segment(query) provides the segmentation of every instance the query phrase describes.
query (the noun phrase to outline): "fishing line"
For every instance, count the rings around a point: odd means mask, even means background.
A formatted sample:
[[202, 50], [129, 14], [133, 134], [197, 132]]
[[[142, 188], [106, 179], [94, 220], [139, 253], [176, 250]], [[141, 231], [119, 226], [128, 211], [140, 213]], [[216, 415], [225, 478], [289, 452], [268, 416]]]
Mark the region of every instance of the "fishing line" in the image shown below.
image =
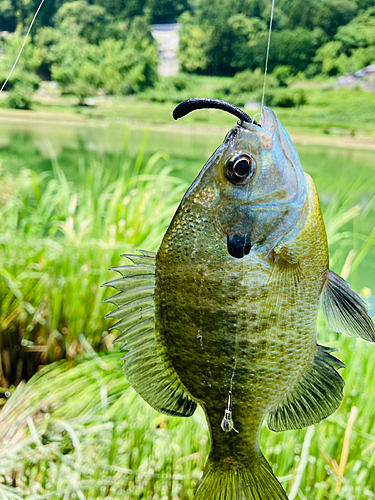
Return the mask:
[[272, 27], [274, 12], [274, 6], [275, 0], [272, 0], [271, 14], [270, 19], [269, 29], [268, 40], [267, 51], [266, 55], [265, 68], [264, 76], [263, 89], [262, 100], [261, 107], [261, 111], [263, 111], [266, 85], [266, 81], [268, 66], [269, 54], [271, 37]]
[[[259, 112], [257, 113], [253, 116], [251, 123], [253, 124], [256, 123], [255, 120], [255, 118], [259, 115], [261, 119], [262, 114], [263, 113]], [[260, 125], [261, 125], [261, 124], [259, 121]]]
[[2, 86], [0, 90], [0, 94], [2, 92], [5, 87], [15, 68], [21, 55], [33, 25], [40, 10], [45, 0], [41, 0], [41, 1], [32, 20], [22, 45], [18, 55], [8, 76]]
[[[274, 8], [275, 0], [272, 0], [271, 13], [270, 18], [268, 38], [266, 57], [264, 75], [263, 90], [262, 94], [261, 111], [260, 115], [262, 114], [264, 103], [268, 65], [270, 45], [274, 12]], [[233, 386], [233, 382], [237, 361], [237, 354], [238, 342], [237, 333], [236, 331], [235, 344], [235, 354], [234, 365], [230, 382], [230, 388], [228, 396], [227, 410], [227, 413], [230, 409], [231, 398]], [[245, 286], [245, 260], [243, 257], [242, 262], [242, 286]], [[247, 195], [249, 191], [249, 185], [246, 189]], [[246, 235], [245, 240], [243, 249], [246, 245]], [[251, 122], [254, 122], [255, 118], [254, 116]], [[231, 424], [231, 428], [235, 430], [233, 426]], [[250, 149], [250, 156], [251, 154], [251, 147]]]

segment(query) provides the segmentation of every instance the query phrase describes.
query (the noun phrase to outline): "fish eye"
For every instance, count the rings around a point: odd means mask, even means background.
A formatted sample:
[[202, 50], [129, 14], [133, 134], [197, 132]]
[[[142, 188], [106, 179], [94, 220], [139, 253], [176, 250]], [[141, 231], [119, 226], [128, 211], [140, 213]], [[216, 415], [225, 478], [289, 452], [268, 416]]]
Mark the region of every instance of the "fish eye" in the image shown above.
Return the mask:
[[237, 185], [242, 185], [247, 184], [251, 180], [254, 175], [255, 171], [255, 163], [254, 159], [250, 156], [245, 154], [241, 154], [230, 160], [227, 164], [227, 170], [226, 175], [230, 182]]

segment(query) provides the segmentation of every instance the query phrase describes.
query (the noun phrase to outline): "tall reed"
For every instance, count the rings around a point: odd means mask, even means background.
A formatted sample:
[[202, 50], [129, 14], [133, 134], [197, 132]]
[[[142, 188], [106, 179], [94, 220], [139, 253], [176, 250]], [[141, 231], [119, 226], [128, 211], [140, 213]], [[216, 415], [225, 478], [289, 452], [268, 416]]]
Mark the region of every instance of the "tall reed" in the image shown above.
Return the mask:
[[[209, 448], [208, 432], [200, 409], [189, 419], [163, 416], [151, 409], [128, 385], [121, 371], [122, 363], [119, 352], [99, 355], [82, 339], [87, 351], [83, 357], [70, 361], [61, 361], [45, 367], [26, 384], [20, 384], [0, 412], [0, 499], [66, 499], [119, 499], [192, 500]], [[261, 447], [283, 485], [293, 499], [318, 500], [361, 500], [374, 497], [375, 485], [374, 459], [375, 441], [375, 395], [372, 382], [375, 371], [374, 345], [331, 332], [326, 327], [324, 317], [319, 318], [319, 343], [339, 348], [337, 355], [348, 367], [341, 372], [347, 384], [344, 400], [339, 410], [314, 428], [297, 431], [274, 433], [263, 427], [261, 433]]]
[[170, 167], [165, 166], [164, 155], [155, 154], [145, 162], [143, 148], [136, 158], [125, 157], [116, 176], [97, 160], [86, 167], [80, 164], [79, 183], [69, 182], [54, 159], [52, 173], [38, 174], [24, 168], [17, 177], [0, 170], [0, 385], [6, 386], [31, 376], [39, 365], [82, 352], [77, 337], [81, 332], [95, 349], [106, 348], [113, 336], [107, 337], [108, 322], [103, 323], [104, 310], [101, 304], [109, 291], [99, 286], [109, 280], [108, 268], [118, 264], [122, 253], [139, 248], [156, 249], [172, 215], [186, 187], [185, 183], [173, 176]]

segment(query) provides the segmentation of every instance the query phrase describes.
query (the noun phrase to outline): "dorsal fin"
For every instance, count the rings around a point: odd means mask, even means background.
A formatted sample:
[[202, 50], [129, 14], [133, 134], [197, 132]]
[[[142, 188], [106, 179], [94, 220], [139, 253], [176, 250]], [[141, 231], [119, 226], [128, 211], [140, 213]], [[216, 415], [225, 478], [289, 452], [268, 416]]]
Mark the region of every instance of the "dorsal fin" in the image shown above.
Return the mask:
[[122, 278], [108, 282], [104, 286], [111, 286], [120, 292], [104, 301], [114, 303], [118, 308], [107, 315], [107, 317], [116, 317], [119, 321], [111, 329], [116, 328], [123, 333], [114, 341], [124, 343], [119, 351], [127, 351], [123, 358], [125, 363], [124, 371], [129, 382], [145, 401], [158, 411], [171, 415], [188, 417], [193, 414], [197, 405], [184, 388], [171, 363], [165, 343], [155, 330], [154, 298], [155, 278], [155, 265], [156, 253], [141, 251], [141, 255], [122, 255], [133, 262], [133, 265], [120, 266], [111, 269], [121, 273]]

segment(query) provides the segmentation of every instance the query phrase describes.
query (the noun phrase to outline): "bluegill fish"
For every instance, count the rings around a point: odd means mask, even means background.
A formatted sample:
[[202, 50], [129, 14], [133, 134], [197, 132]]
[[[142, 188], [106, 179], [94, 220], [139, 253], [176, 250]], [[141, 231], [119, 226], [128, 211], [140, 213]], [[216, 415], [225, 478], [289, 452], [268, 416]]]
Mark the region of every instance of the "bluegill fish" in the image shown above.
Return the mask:
[[220, 107], [235, 114], [241, 119], [229, 132], [186, 193], [165, 235], [157, 253], [141, 251], [139, 255], [126, 255], [134, 264], [115, 268], [123, 277], [107, 284], [120, 292], [109, 300], [119, 308], [108, 315], [120, 319], [114, 327], [122, 332], [117, 340], [124, 342], [125, 375], [138, 393], [155, 409], [170, 415], [190, 417], [199, 403], [204, 410], [210, 431], [211, 450], [195, 500], [286, 500], [287, 496], [260, 450], [259, 433], [263, 420], [274, 431], [302, 428], [319, 422], [337, 409], [343, 397], [344, 382], [337, 370], [345, 365], [331, 354], [333, 349], [317, 344], [317, 315], [320, 306], [332, 329], [375, 342], [375, 326], [368, 314], [367, 306], [342, 278], [330, 271], [326, 234], [316, 189], [310, 176], [304, 173], [297, 153], [286, 131], [270, 108], [264, 108], [258, 125], [240, 110], [227, 103], [195, 99], [181, 104], [175, 111], [176, 118], [201, 107]]

